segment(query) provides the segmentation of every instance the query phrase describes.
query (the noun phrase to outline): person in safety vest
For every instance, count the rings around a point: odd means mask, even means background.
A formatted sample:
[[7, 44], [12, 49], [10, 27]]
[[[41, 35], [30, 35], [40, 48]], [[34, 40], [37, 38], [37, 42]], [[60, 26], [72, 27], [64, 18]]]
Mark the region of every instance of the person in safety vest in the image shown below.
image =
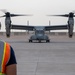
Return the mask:
[[17, 64], [15, 54], [12, 47], [6, 42], [0, 41], [0, 75], [17, 75]]

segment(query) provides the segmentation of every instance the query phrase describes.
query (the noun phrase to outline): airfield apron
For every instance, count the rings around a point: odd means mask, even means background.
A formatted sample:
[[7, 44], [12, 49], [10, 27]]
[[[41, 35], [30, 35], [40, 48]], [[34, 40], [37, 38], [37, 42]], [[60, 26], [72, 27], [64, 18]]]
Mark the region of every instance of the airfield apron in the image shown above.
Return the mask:
[[5, 75], [6, 73], [6, 65], [9, 60], [10, 56], [10, 45], [8, 43], [0, 41], [0, 75]]

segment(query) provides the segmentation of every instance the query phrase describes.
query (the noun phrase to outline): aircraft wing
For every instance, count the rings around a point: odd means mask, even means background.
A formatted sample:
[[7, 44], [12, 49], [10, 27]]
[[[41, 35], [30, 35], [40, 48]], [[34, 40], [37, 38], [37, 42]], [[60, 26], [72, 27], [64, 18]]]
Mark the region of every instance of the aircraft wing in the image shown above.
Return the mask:
[[45, 26], [45, 30], [47, 31], [52, 30], [59, 30], [68, 29], [68, 25], [57, 25], [53, 26]]
[[11, 29], [16, 29], [27, 30], [33, 31], [34, 27], [35, 26], [31, 26], [21, 25], [15, 25], [11, 24]]

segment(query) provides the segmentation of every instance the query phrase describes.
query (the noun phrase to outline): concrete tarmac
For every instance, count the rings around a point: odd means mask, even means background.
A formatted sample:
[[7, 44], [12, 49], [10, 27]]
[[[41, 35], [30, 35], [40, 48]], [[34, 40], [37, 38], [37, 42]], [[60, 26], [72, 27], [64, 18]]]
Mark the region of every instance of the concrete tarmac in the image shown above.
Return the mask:
[[11, 36], [10, 38], [6, 38], [6, 36], [0, 36], [1, 40], [3, 40], [9, 42], [13, 48], [14, 49], [17, 61], [17, 75], [75, 75], [75, 36], [72, 37], [74, 38], [70, 38], [67, 36], [50, 36], [51, 42], [49, 43], [44, 43], [46, 42], [39, 43], [35, 42], [33, 43], [29, 43], [28, 40], [30, 35], [26, 35], [28, 34], [21, 36]]

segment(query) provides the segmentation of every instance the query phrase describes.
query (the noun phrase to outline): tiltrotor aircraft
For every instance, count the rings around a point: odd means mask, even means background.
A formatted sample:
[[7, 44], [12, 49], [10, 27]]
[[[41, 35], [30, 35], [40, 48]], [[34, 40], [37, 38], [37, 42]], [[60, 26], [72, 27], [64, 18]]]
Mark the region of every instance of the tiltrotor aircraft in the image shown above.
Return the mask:
[[[47, 41], [45, 42], [50, 42], [50, 41], [49, 37], [45, 34], [45, 31], [54, 30], [68, 30], [69, 37], [72, 38], [73, 34], [74, 20], [75, 15], [74, 14], [73, 12], [68, 13], [70, 14], [58, 15], [52, 15], [55, 16], [59, 16], [68, 17], [68, 21], [67, 24], [63, 25], [47, 26], [34, 26], [20, 25], [16, 25], [11, 23], [11, 17], [18, 16], [26, 16], [24, 15], [10, 14], [10, 12], [5, 12], [5, 15], [4, 15], [0, 17], [5, 17], [5, 22], [6, 32], [6, 36], [9, 37], [10, 37], [10, 33], [11, 29], [17, 29], [24, 30], [35, 31], [35, 34], [30, 37], [29, 42], [33, 42], [33, 40], [38, 40], [40, 42], [43, 40]], [[48, 16], [50, 16], [49, 14]]]

